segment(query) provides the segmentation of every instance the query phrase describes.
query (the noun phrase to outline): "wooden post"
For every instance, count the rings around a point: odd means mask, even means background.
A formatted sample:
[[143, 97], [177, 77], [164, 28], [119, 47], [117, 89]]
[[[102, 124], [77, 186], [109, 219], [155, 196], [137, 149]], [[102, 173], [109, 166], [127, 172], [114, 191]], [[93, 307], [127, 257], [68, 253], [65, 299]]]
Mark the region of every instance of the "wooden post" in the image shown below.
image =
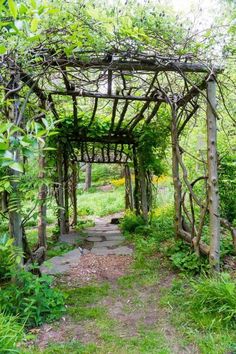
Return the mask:
[[[47, 206], [46, 202], [47, 192], [47, 187], [45, 183], [41, 183], [43, 184], [39, 187], [38, 200], [39, 198], [38, 217], [38, 246], [41, 247], [41, 246], [46, 247], [46, 228], [47, 222], [46, 218]], [[39, 173], [38, 178], [42, 180], [45, 178], [45, 156], [42, 150], [42, 148], [39, 144]]]
[[62, 148], [59, 142], [57, 153], [57, 162], [58, 182], [58, 217], [60, 232], [61, 235], [66, 233], [66, 229], [65, 212], [64, 198], [63, 183], [63, 157]]
[[177, 155], [178, 133], [176, 121], [176, 113], [175, 108], [172, 107], [172, 114], [171, 129], [172, 151], [172, 174], [174, 189], [174, 198], [175, 220], [175, 233], [176, 237], [179, 237], [179, 231], [182, 227], [182, 218], [181, 207], [182, 189], [182, 185], [180, 180], [179, 171], [179, 164]]
[[138, 163], [137, 159], [136, 150], [134, 146], [133, 148], [133, 157], [134, 175], [135, 178], [134, 183], [135, 181], [134, 190], [134, 206], [136, 215], [140, 215], [140, 191], [139, 178]]
[[218, 172], [217, 169], [218, 165], [217, 152], [217, 122], [215, 113], [216, 105], [216, 83], [213, 76], [207, 83], [207, 100], [208, 98], [207, 107], [207, 152], [208, 174], [208, 189], [209, 211], [209, 220], [210, 242], [210, 248], [209, 261], [212, 266], [215, 270], [219, 271], [220, 265], [220, 226], [219, 203], [218, 176]]
[[143, 162], [139, 161], [139, 171], [140, 181], [141, 199], [141, 203], [142, 215], [145, 221], [149, 220], [148, 219], [148, 206], [147, 193], [146, 176], [145, 171], [142, 165], [142, 163]]
[[124, 170], [125, 180], [125, 205], [126, 209], [128, 209], [133, 210], [134, 208], [133, 192], [132, 187], [132, 183], [130, 169], [128, 165], [129, 164], [125, 164]]
[[69, 167], [69, 162], [68, 157], [69, 159], [68, 153], [65, 149], [64, 152], [63, 157], [64, 175], [63, 185], [64, 187], [64, 194], [65, 220], [65, 228], [67, 234], [69, 231], [69, 177], [68, 173]]
[[73, 212], [72, 225], [75, 226], [76, 226], [78, 221], [77, 212], [77, 186], [78, 180], [77, 182], [78, 177], [77, 170], [77, 164], [74, 160], [71, 164], [72, 172], [71, 195], [71, 199], [73, 208]]

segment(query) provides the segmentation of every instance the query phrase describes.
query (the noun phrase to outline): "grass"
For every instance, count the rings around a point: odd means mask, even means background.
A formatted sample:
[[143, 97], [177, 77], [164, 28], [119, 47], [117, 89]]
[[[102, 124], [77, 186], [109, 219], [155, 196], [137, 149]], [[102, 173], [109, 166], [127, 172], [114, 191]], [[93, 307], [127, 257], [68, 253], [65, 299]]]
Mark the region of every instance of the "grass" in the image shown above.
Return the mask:
[[[201, 354], [216, 354], [235, 353], [236, 345], [236, 334], [235, 329], [225, 325], [224, 321], [219, 321], [219, 312], [222, 307], [224, 308], [223, 303], [220, 307], [220, 301], [227, 304], [228, 298], [225, 303], [221, 295], [220, 286], [216, 289], [214, 284], [215, 282], [214, 278], [202, 278], [194, 280], [194, 285], [191, 285], [192, 279], [181, 278], [173, 283], [172, 289], [168, 291], [164, 289], [161, 302], [163, 307], [168, 308], [172, 322], [175, 327], [180, 329], [187, 343], [196, 343], [199, 349]], [[204, 299], [209, 299], [204, 304]], [[222, 318], [224, 318], [224, 314], [222, 312]], [[212, 288], [214, 288], [213, 294], [212, 292]]]
[[78, 212], [80, 216], [89, 215], [103, 216], [114, 213], [118, 212], [124, 209], [124, 187], [119, 187], [112, 191], [105, 192], [96, 190], [89, 191], [82, 194], [78, 196], [78, 200], [79, 210]]

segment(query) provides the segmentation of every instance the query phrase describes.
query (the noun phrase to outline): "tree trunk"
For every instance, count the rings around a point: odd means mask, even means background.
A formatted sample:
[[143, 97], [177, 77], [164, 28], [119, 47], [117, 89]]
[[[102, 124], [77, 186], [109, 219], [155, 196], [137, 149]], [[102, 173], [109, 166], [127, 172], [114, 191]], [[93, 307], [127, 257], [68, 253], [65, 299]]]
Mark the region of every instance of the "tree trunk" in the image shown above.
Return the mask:
[[78, 184], [77, 178], [78, 180], [77, 173], [77, 166], [76, 162], [72, 162], [71, 166], [72, 168], [72, 175], [71, 192], [71, 199], [73, 208], [73, 212], [72, 225], [75, 226], [76, 226], [78, 221], [77, 212], [77, 182]]
[[133, 210], [134, 208], [133, 192], [132, 187], [132, 183], [130, 169], [128, 165], [126, 163], [124, 168], [125, 182], [125, 208], [128, 209]]
[[92, 176], [92, 167], [91, 163], [87, 163], [86, 166], [86, 173], [85, 182], [84, 191], [88, 191], [89, 188], [91, 188]]
[[47, 186], [44, 182], [43, 184], [43, 180], [45, 177], [45, 157], [41, 147], [39, 145], [39, 173], [38, 178], [42, 180], [42, 184], [39, 189], [38, 197], [39, 201], [38, 214], [38, 246], [41, 247], [41, 246], [46, 247], [46, 228], [47, 222], [46, 217], [47, 207], [46, 203], [47, 193]]
[[209, 261], [211, 265], [215, 270], [219, 271], [220, 265], [220, 226], [219, 203], [218, 176], [218, 172], [217, 149], [217, 123], [215, 114], [216, 104], [216, 83], [213, 77], [207, 84], [207, 96], [208, 100], [207, 107], [207, 147], [208, 155], [207, 153], [208, 173], [208, 190], [209, 212], [209, 220], [210, 242], [210, 248]]
[[174, 189], [174, 198], [175, 220], [175, 233], [177, 238], [179, 236], [179, 232], [182, 227], [181, 201], [182, 195], [182, 185], [180, 180], [179, 171], [179, 164], [177, 155], [178, 133], [176, 122], [176, 112], [172, 107], [172, 117], [171, 128], [172, 150], [172, 173]]

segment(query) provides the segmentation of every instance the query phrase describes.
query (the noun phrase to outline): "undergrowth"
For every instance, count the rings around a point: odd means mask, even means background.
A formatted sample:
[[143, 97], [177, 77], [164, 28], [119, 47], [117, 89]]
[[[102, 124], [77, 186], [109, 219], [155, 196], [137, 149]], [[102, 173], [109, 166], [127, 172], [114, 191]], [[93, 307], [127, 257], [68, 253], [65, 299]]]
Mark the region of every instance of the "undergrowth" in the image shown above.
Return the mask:
[[38, 277], [29, 272], [21, 271], [18, 270], [14, 275], [12, 274], [14, 280], [0, 289], [0, 311], [10, 315], [17, 316], [19, 322], [26, 325], [26, 327], [31, 327], [38, 326], [45, 322], [48, 322], [60, 318], [64, 312], [64, 299], [62, 293], [58, 290], [52, 287], [52, 278], [44, 275], [42, 277]]

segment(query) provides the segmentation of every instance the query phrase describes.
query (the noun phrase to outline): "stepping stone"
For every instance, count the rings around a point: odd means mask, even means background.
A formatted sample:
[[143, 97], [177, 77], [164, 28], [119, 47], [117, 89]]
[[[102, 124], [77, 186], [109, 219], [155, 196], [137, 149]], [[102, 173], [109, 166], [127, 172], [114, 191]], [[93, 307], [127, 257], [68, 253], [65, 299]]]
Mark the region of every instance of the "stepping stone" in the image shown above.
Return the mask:
[[116, 246], [121, 244], [121, 241], [116, 241], [116, 240], [114, 241], [107, 241], [99, 242], [95, 242], [93, 248], [109, 247], [111, 247]]
[[86, 238], [86, 241], [95, 242], [101, 242], [102, 241], [102, 237], [96, 236], [88, 236], [90, 237]]
[[117, 241], [123, 241], [125, 240], [124, 236], [120, 235], [104, 235], [105, 239], [108, 241], [114, 241], [112, 240]]
[[133, 251], [132, 249], [127, 247], [128, 246], [123, 246], [113, 249], [109, 249], [105, 247], [97, 248], [93, 248], [90, 252], [96, 255], [106, 256], [107, 255], [132, 255]]
[[86, 232], [86, 234], [88, 237], [95, 236], [101, 237], [105, 236], [103, 237], [110, 236], [120, 236], [122, 235], [121, 232], [117, 231], [117, 232], [112, 231], [110, 232], [106, 231], [108, 232], [101, 232], [103, 231], [98, 232], [94, 232], [88, 231], [90, 232]]
[[[62, 256], [56, 256], [51, 258], [45, 262], [40, 266], [40, 271], [44, 274], [48, 274], [53, 275], [66, 273], [71, 267], [78, 263], [78, 261], [81, 256], [81, 251], [78, 249], [71, 250], [73, 251], [68, 252]], [[90, 251], [84, 250], [83, 251], [84, 255]]]

